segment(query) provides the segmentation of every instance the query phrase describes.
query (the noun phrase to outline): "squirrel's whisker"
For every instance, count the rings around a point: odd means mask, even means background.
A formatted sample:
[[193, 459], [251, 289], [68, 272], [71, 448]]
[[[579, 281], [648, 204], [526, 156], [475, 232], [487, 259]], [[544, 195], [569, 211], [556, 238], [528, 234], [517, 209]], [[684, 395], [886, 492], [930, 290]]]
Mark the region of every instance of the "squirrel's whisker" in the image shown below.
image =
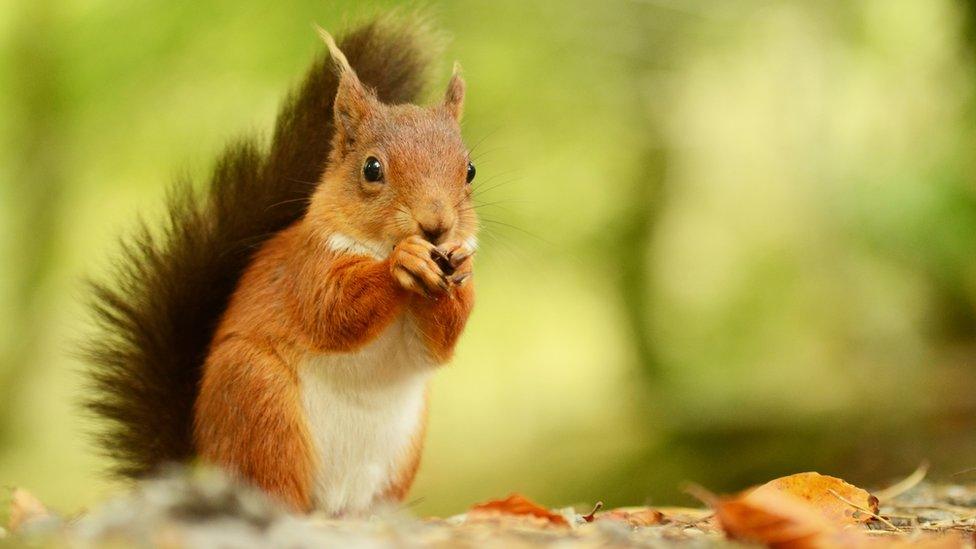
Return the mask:
[[534, 238], [550, 246], [554, 246], [554, 244], [540, 236], [532, 232], [512, 224], [482, 217], [480, 220], [487, 223], [491, 223], [499, 226], [509, 228], [518, 231]]
[[302, 202], [308, 202], [311, 200], [310, 197], [300, 197], [302, 198], [291, 199], [278, 202], [267, 206], [267, 209], [271, 209], [279, 207], [285, 205], [293, 203]]
[[502, 126], [499, 126], [491, 130], [479, 139], [469, 150], [469, 155], [475, 152], [481, 144], [485, 142], [488, 138], [492, 136], [500, 130]]
[[474, 192], [470, 196], [472, 199], [482, 195], [490, 191], [495, 190], [499, 188], [520, 180], [524, 176], [517, 176], [485, 188], [480, 188], [474, 189]]
[[317, 187], [321, 184], [318, 182], [306, 181], [289, 177], [284, 177], [286, 180], [297, 183], [308, 185], [313, 187]]

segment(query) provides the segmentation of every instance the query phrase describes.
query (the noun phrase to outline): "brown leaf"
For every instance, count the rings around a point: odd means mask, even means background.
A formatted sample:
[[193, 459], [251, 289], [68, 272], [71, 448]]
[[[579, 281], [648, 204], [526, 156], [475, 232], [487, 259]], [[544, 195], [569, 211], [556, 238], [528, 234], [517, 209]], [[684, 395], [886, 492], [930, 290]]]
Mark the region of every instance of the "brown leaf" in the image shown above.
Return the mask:
[[12, 533], [16, 533], [25, 524], [33, 520], [49, 516], [50, 514], [46, 507], [34, 496], [29, 492], [21, 488], [15, 488], [12, 494], [10, 506], [10, 513], [8, 527]]
[[479, 513], [499, 513], [507, 515], [524, 516], [530, 516], [540, 518], [552, 524], [564, 526], [570, 526], [563, 516], [552, 512], [548, 509], [541, 506], [520, 494], [513, 494], [502, 500], [493, 500], [473, 506], [470, 512]]
[[866, 535], [858, 531], [842, 531], [839, 525], [830, 521], [806, 500], [783, 491], [773, 490], [752, 490], [735, 497], [720, 499], [713, 502], [717, 520], [730, 539], [761, 543], [773, 548], [794, 549], [846, 547], [858, 545]]
[[649, 508], [644, 508], [633, 507], [629, 508], [619, 508], [604, 512], [596, 515], [596, 520], [600, 521], [605, 520], [613, 520], [626, 522], [632, 526], [639, 527], [650, 526], [660, 524], [664, 521], [664, 514], [660, 511]]
[[807, 501], [829, 520], [838, 524], [851, 524], [872, 521], [872, 514], [856, 509], [851, 503], [874, 514], [878, 514], [878, 499], [865, 491], [837, 478], [813, 472], [807, 472], [779, 478], [753, 489], [753, 493], [772, 492], [787, 493]]

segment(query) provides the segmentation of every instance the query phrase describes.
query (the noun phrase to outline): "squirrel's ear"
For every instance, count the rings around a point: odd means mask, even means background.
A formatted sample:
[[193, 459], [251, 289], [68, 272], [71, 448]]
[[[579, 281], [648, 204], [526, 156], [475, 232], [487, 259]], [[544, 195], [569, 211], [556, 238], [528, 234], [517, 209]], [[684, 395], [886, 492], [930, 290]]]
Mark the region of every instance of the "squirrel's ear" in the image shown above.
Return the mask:
[[359, 125], [373, 107], [373, 98], [371, 93], [361, 82], [331, 35], [319, 26], [315, 25], [316, 30], [328, 47], [339, 77], [339, 82], [334, 104], [334, 114], [336, 129], [343, 135], [351, 139]]
[[455, 61], [452, 76], [448, 84], [443, 105], [455, 120], [460, 120], [462, 115], [465, 90], [465, 82], [461, 75], [461, 67], [459, 63]]

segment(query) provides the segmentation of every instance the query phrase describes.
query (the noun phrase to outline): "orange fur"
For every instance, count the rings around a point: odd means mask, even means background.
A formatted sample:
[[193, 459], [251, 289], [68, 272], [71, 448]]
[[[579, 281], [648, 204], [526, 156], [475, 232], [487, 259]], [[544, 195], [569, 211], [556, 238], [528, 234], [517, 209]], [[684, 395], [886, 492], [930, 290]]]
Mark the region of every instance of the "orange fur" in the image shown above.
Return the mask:
[[447, 362], [452, 356], [455, 345], [466, 323], [468, 316], [474, 305], [474, 291], [473, 286], [470, 282], [454, 290], [453, 295], [441, 295], [433, 299], [413, 298], [409, 306], [411, 313], [417, 321], [430, 353], [440, 362]]
[[287, 365], [268, 345], [238, 337], [231, 336], [216, 345], [208, 360], [196, 411], [196, 440], [199, 453], [204, 458], [242, 476], [277, 497], [294, 510], [307, 511], [312, 507], [309, 486], [313, 466], [308, 434], [302, 415], [296, 378]]
[[[266, 490], [298, 511], [315, 507], [314, 474], [330, 465], [318, 462], [303, 405], [300, 365], [306, 356], [335, 353], [354, 353], [373, 341], [403, 315], [412, 315], [430, 364], [442, 364], [450, 358], [473, 305], [472, 262], [464, 242], [473, 241], [477, 225], [466, 180], [468, 154], [462, 143], [458, 124], [465, 86], [458, 72], [453, 77], [444, 103], [427, 109], [411, 105], [382, 105], [344, 63], [335, 108], [336, 129], [328, 165], [303, 219], [273, 237], [258, 251], [242, 278], [219, 325], [205, 364], [194, 420], [194, 440], [199, 454]], [[376, 499], [402, 500], [413, 481], [420, 459], [426, 425], [426, 403], [417, 427], [399, 462]], [[365, 181], [362, 168], [365, 158], [382, 159], [383, 181]], [[445, 274], [432, 256], [456, 253], [457, 265]], [[340, 238], [357, 250], [337, 250], [331, 239]]]
[[292, 320], [302, 337], [305, 348], [319, 352], [355, 350], [371, 340], [386, 328], [401, 310], [407, 293], [398, 286], [390, 274], [390, 262], [373, 260], [367, 257], [347, 255], [338, 256], [310, 240], [298, 243], [289, 261], [291, 269], [285, 279], [290, 291], [282, 296]]

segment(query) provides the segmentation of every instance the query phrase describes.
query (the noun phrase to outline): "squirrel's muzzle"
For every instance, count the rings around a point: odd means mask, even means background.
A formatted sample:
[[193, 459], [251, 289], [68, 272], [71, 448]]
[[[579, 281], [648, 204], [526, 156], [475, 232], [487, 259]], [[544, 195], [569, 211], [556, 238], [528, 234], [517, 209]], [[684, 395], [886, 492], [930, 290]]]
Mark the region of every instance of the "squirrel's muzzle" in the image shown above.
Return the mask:
[[420, 233], [425, 239], [434, 244], [439, 244], [444, 240], [454, 227], [456, 221], [454, 213], [444, 206], [442, 202], [438, 200], [433, 202], [430, 207], [421, 214], [415, 214], [414, 217]]

